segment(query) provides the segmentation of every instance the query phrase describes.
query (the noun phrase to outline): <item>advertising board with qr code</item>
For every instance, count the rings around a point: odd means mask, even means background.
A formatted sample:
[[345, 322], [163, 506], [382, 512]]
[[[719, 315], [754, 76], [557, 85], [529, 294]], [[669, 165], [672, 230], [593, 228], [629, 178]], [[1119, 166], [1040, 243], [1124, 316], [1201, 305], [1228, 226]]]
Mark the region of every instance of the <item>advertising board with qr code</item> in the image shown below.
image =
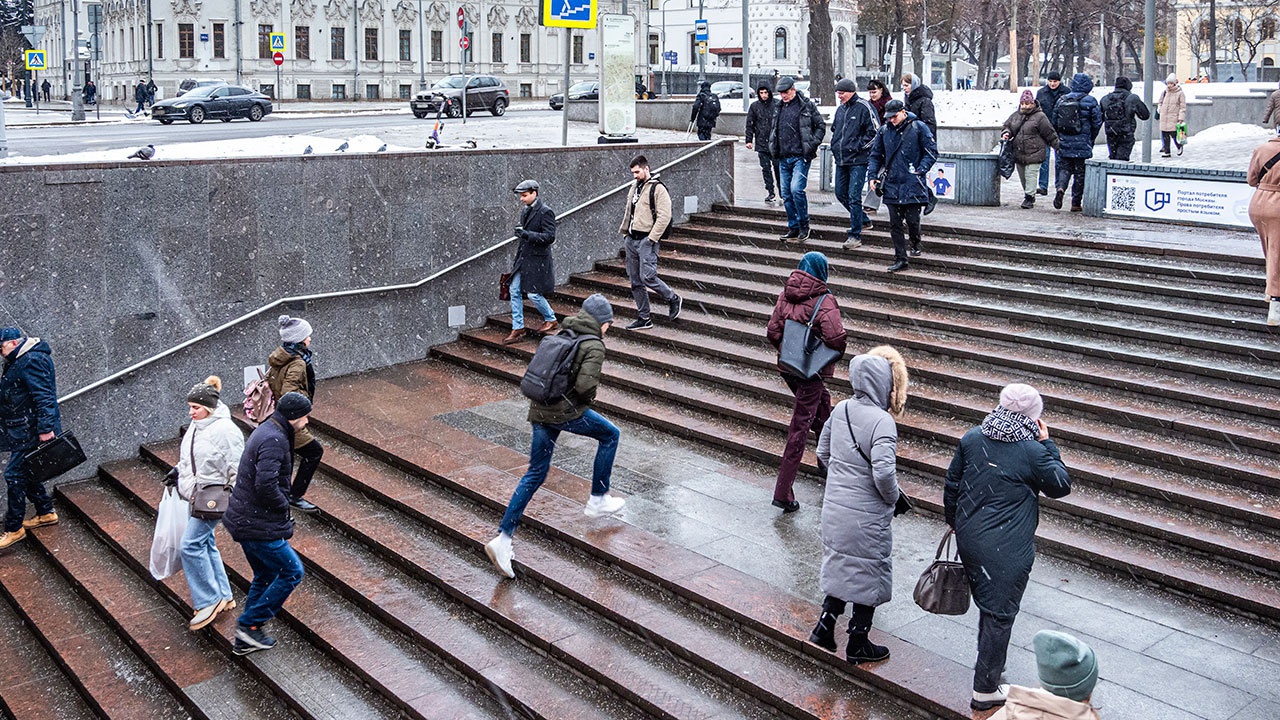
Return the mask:
[[1108, 174], [1106, 178], [1105, 214], [1166, 220], [1183, 223], [1252, 228], [1248, 215], [1248, 208], [1254, 189], [1242, 182], [1184, 179], [1179, 178]]

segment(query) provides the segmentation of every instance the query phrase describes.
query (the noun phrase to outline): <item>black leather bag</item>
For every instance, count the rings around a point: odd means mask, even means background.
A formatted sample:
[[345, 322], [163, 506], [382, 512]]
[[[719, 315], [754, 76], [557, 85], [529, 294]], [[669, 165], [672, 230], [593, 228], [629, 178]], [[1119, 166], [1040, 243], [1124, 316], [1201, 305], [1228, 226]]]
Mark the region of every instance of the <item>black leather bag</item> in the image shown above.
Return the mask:
[[[189, 513], [191, 517], [208, 520], [217, 520], [222, 518], [228, 507], [232, 492], [232, 486], [224, 483], [197, 483], [194, 488], [189, 503]], [[193, 426], [190, 431], [192, 435], [189, 451], [189, 458], [193, 477], [198, 475], [194, 452], [194, 443], [196, 430]]]
[[951, 543], [955, 533], [949, 529], [940, 543], [934, 561], [919, 578], [913, 593], [913, 598], [918, 606], [930, 613], [942, 615], [963, 615], [968, 612], [970, 601], [970, 589], [967, 574], [958, 556], [958, 548], [952, 560]]
[[51, 440], [39, 445], [25, 455], [25, 464], [32, 477], [38, 482], [46, 482], [67, 472], [85, 462], [86, 456], [72, 431], [65, 431]]
[[828, 347], [821, 338], [820, 333], [814, 334], [814, 325], [827, 295], [823, 295], [815, 304], [813, 314], [807, 324], [788, 319], [785, 324], [779, 352], [779, 364], [791, 374], [805, 380], [811, 380], [818, 377], [823, 368], [840, 359], [842, 353]]

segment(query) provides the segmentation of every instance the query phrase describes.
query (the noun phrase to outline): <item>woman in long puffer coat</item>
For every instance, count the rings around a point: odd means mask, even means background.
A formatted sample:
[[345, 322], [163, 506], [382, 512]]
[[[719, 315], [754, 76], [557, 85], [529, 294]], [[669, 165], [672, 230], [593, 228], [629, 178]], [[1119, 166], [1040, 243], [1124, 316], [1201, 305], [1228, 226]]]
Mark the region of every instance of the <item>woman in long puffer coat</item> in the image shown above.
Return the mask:
[[1010, 143], [1017, 175], [1024, 188], [1024, 200], [1021, 206], [1024, 210], [1034, 208], [1040, 166], [1048, 156], [1048, 148], [1059, 148], [1058, 133], [1035, 99], [1030, 90], [1025, 90], [1021, 95], [1019, 107], [1005, 122], [1002, 129], [1002, 139]]
[[873, 644], [868, 637], [876, 607], [889, 601], [892, 594], [892, 534], [890, 525], [900, 493], [896, 477], [896, 418], [904, 412], [909, 374], [902, 356], [891, 346], [879, 346], [851, 360], [849, 375], [854, 395], [836, 406], [821, 433], [817, 454], [828, 470], [822, 514], [823, 559], [819, 584], [826, 596], [819, 620], [809, 641], [835, 652], [834, 627], [849, 602], [853, 604], [846, 657], [852, 663], [880, 661], [889, 658], [889, 648]]
[[1166, 80], [1166, 88], [1158, 101], [1156, 117], [1158, 117], [1162, 143], [1161, 157], [1171, 158], [1170, 143], [1176, 146], [1178, 155], [1182, 155], [1183, 145], [1178, 142], [1177, 135], [1178, 125], [1186, 120], [1186, 97], [1177, 78], [1176, 74], [1170, 74]]
[[[194, 386], [187, 396], [188, 410], [192, 421], [180, 444], [180, 458], [169, 478], [176, 480], [178, 495], [189, 502], [197, 487], [211, 484], [234, 485], [244, 445], [244, 435], [231, 418], [229, 408], [220, 401], [221, 380], [214, 375]], [[195, 613], [188, 626], [194, 631], [211, 624], [222, 610], [234, 609], [235, 605], [221, 556], [217, 547], [214, 532], [220, 520], [189, 517], [181, 545], [181, 558]]]

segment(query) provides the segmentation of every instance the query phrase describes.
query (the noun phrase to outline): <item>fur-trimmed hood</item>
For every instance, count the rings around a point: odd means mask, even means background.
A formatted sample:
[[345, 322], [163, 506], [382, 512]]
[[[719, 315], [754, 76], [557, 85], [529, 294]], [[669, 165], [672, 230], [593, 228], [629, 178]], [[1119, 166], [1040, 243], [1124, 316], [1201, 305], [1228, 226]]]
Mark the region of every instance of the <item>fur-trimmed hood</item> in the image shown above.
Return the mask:
[[900, 352], [891, 346], [883, 345], [870, 349], [865, 355], [881, 358], [888, 363], [889, 376], [884, 379], [889, 381], [889, 387], [877, 388], [876, 394], [872, 394], [861, 387], [864, 379], [856, 377], [855, 369], [860, 365], [856, 362], [850, 364], [850, 381], [856, 391], [861, 390], [896, 418], [901, 416], [905, 409], [909, 384], [909, 374], [905, 361]]

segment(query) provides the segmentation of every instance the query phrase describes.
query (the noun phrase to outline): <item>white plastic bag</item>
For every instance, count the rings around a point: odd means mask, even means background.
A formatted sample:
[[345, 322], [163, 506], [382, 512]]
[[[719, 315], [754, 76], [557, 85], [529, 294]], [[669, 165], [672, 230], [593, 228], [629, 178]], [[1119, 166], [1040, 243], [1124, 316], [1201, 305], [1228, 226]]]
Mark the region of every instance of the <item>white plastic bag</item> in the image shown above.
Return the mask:
[[150, 559], [150, 572], [157, 580], [162, 580], [182, 570], [181, 557], [181, 545], [189, 515], [188, 503], [180, 498], [174, 487], [167, 487], [160, 503]]

